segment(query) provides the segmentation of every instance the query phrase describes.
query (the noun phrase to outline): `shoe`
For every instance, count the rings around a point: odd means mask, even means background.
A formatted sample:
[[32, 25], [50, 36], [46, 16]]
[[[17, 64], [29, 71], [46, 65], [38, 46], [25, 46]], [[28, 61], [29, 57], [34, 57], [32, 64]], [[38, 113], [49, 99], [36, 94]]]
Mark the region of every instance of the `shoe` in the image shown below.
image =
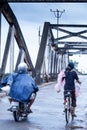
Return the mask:
[[72, 116], [77, 117], [77, 115], [73, 113]]
[[72, 116], [77, 117], [77, 115], [75, 113], [75, 107], [72, 106], [71, 109]]
[[12, 107], [8, 108], [7, 110], [12, 112]]

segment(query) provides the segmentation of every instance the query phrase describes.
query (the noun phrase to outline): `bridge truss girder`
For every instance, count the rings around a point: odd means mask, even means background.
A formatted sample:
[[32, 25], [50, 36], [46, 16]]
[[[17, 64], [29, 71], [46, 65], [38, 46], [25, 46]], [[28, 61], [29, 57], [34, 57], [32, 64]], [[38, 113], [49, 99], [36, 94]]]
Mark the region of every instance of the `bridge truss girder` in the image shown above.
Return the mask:
[[[14, 36], [13, 36], [15, 39], [18, 45], [19, 49], [19, 53], [16, 64], [15, 69], [16, 70], [18, 65], [20, 62], [24, 54], [24, 60], [27, 64], [30, 70], [31, 69], [33, 73], [33, 76], [35, 76], [35, 69], [32, 63], [27, 47], [23, 36], [19, 25], [17, 20], [12, 10], [7, 2], [3, 2], [1, 3], [0, 1], [0, 6], [1, 14], [3, 14], [3, 15], [7, 21], [9, 25], [9, 29], [6, 43], [4, 53], [3, 59], [1, 64], [0, 73], [1, 78], [5, 72], [7, 60], [10, 46], [12, 37], [13, 29], [14, 26]], [[0, 22], [1, 24], [1, 20]], [[0, 29], [1, 31], [1, 27]]]
[[[59, 31], [57, 32], [60, 33], [60, 32], [64, 33], [64, 35], [57, 38], [54, 38], [54, 45], [57, 51], [60, 50], [66, 53], [66, 50], [77, 50], [77, 53], [71, 52], [74, 54], [76, 54], [80, 52], [82, 55], [84, 51], [86, 54], [87, 46], [87, 25], [83, 25], [69, 24], [58, 24], [60, 25], [54, 24], [52, 24], [50, 25], [52, 30], [54, 29]], [[70, 41], [65, 41], [69, 38], [73, 38], [74, 36], [75, 38], [74, 42], [73, 42], [69, 40]], [[74, 33], [72, 30], [68, 31], [70, 30], [66, 30], [67, 27], [69, 29], [70, 28], [74, 29]], [[59, 46], [61, 45], [59, 44], [63, 44], [63, 47], [57, 47]], [[77, 41], [77, 38], [80, 38], [80, 42]], [[78, 27], [80, 30], [81, 31], [78, 31]], [[84, 39], [85, 41], [85, 42], [83, 41]]]
[[[67, 64], [69, 61], [69, 56], [76, 54], [87, 54], [87, 40], [86, 42], [87, 38], [86, 34], [87, 32], [87, 25], [74, 25], [70, 24], [72, 25], [62, 24], [50, 24], [49, 22], [45, 22], [44, 25], [40, 47], [38, 54], [38, 55], [35, 69], [37, 73], [38, 71], [40, 75], [41, 71], [41, 68], [43, 63], [45, 52], [46, 47], [47, 45], [50, 49], [51, 47], [49, 54], [50, 56], [51, 54], [51, 58], [49, 59], [50, 65], [50, 70], [48, 74], [49, 75], [48, 77], [52, 79], [56, 78], [57, 74], [61, 71], [61, 69], [65, 68]], [[62, 36], [55, 38], [53, 33], [53, 29], [57, 30], [59, 35], [59, 31], [61, 31], [65, 33], [64, 36]], [[71, 38], [74, 37], [80, 37], [82, 40], [82, 42], [80, 41], [81, 42], [76, 41], [72, 42], [73, 41], [63, 41], [71, 37]], [[75, 28], [75, 32], [69, 31], [66, 30], [65, 27]], [[76, 32], [76, 28], [83, 29], [79, 31], [77, 30]], [[63, 47], [60, 47], [61, 44], [63, 44]], [[83, 42], [84, 38], [85, 40], [85, 42]], [[76, 50], [74, 53], [73, 50]], [[69, 51], [72, 50], [72, 52]], [[41, 51], [42, 50], [44, 51]]]

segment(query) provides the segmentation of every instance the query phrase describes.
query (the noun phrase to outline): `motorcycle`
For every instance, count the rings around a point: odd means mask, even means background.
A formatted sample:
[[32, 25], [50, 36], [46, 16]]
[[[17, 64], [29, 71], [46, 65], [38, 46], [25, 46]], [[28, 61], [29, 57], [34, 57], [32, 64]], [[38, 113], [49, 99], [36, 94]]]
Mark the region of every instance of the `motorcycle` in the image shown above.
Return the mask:
[[11, 104], [11, 108], [8, 109], [9, 112], [10, 110], [13, 114], [14, 120], [17, 122], [21, 121], [22, 119], [26, 119], [28, 115], [28, 114], [31, 112], [27, 111], [27, 108], [28, 104], [20, 102], [18, 102], [18, 101], [11, 98], [9, 98], [9, 100]]
[[[33, 111], [30, 110], [29, 112], [28, 107], [29, 103], [31, 107], [31, 101], [32, 103], [35, 99], [36, 95], [36, 93], [32, 93], [31, 97], [28, 103], [26, 103], [20, 102], [16, 100], [11, 98], [12, 97], [8, 97], [8, 99], [10, 103], [11, 107], [7, 110], [13, 113], [14, 120], [17, 122], [18, 122], [24, 119], [27, 119], [28, 115]], [[5, 92], [4, 95], [3, 95], [0, 97], [7, 96], [8, 96], [8, 94], [10, 90], [9, 86], [6, 86], [1, 89], [2, 93]]]

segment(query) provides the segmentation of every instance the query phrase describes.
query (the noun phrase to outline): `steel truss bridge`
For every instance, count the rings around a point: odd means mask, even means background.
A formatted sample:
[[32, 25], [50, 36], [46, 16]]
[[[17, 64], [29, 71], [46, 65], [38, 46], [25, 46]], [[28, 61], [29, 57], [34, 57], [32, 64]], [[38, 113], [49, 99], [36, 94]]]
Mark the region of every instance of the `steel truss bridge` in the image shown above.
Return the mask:
[[[0, 46], [4, 43], [1, 43], [1, 27], [2, 29], [1, 22], [1, 15], [3, 15], [5, 19], [9, 26], [8, 32], [6, 38], [7, 36], [7, 38], [4, 51], [3, 56], [1, 63], [0, 72], [0, 79], [2, 78], [5, 73], [7, 62], [9, 55], [10, 48], [11, 44], [15, 44], [12, 41], [12, 39], [15, 39], [17, 45], [19, 50], [19, 53], [16, 62], [15, 67], [14, 67], [16, 72], [18, 64], [22, 61], [22, 60], [26, 62], [28, 66], [29, 70], [33, 71], [32, 72], [32, 76], [35, 77], [37, 82], [39, 83], [43, 81], [44, 79], [47, 81], [52, 80], [57, 78], [57, 74], [61, 71], [61, 69], [66, 67], [69, 61], [69, 56], [76, 54], [87, 54], [87, 25], [60, 24], [52, 24], [49, 22], [44, 22], [44, 25], [39, 49], [35, 67], [33, 66], [32, 59], [30, 56], [29, 52], [20, 27], [16, 17], [9, 4], [9, 2], [16, 2], [19, 0], [0, 0]], [[66, 39], [69, 38], [74, 38], [72, 37], [83, 39], [79, 42], [78, 42], [74, 40], [74, 42], [70, 41], [66, 42]], [[28, 0], [20, 0], [21, 3], [23, 1], [28, 2], [32, 2]], [[58, 36], [55, 35], [55, 31], [59, 32], [58, 33]], [[64, 0], [59, 0], [62, 2], [64, 2]], [[64, 33], [64, 35], [59, 35], [62, 33]], [[73, 32], [71, 28], [75, 29], [74, 30]], [[47, 60], [44, 59], [47, 57]], [[72, 0], [72, 2], [74, 1], [76, 0]], [[80, 0], [76, 1], [78, 2]], [[85, 40], [85, 42], [82, 41]], [[74, 50], [76, 51], [71, 51]]]

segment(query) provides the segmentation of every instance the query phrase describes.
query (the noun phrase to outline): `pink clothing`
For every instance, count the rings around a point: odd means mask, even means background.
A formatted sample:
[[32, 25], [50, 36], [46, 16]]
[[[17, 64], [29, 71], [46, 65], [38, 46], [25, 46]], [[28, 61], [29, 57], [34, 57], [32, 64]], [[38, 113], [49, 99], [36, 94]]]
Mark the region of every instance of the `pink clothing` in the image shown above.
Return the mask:
[[63, 77], [65, 77], [65, 73], [63, 72], [66, 70], [62, 70], [58, 75], [57, 84], [55, 86], [55, 90], [58, 92], [62, 89], [65, 83], [65, 80], [62, 80]]
[[80, 86], [76, 81], [75, 84], [75, 92], [76, 96], [79, 96], [80, 92]]
[[[66, 81], [61, 79], [64, 79], [62, 78], [66, 76], [65, 75], [64, 70], [65, 72], [64, 68], [58, 75], [58, 77], [57, 82], [55, 86], [55, 90], [58, 92], [60, 92], [63, 87], [64, 87], [65, 82]], [[75, 90], [76, 96], [79, 96], [80, 89], [80, 85], [76, 82], [75, 83]]]

